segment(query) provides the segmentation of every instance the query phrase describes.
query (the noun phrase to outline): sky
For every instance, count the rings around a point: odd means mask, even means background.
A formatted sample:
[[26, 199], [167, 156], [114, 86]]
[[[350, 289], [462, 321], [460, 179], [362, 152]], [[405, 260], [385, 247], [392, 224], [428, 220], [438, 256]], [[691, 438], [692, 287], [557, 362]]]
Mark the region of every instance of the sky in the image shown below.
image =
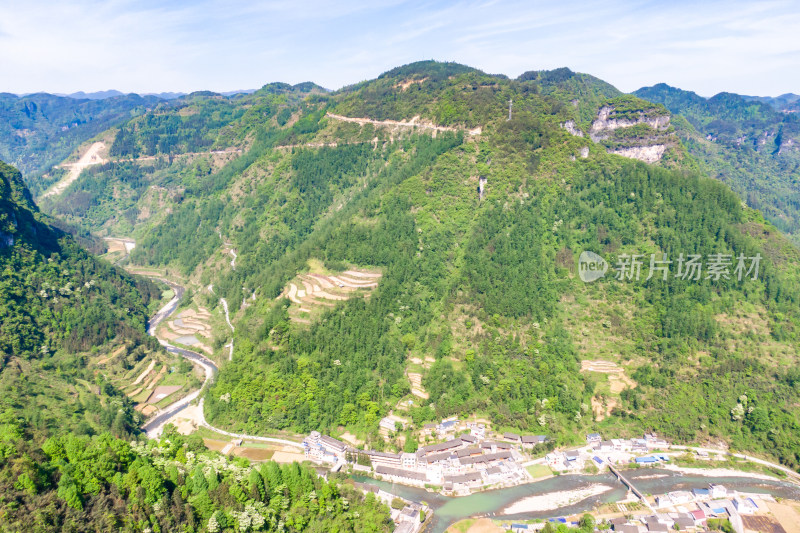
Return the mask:
[[455, 61], [489, 72], [515, 77], [525, 71], [565, 67], [597, 76], [626, 92], [661, 82], [709, 96], [722, 91], [772, 96], [800, 90], [800, 1], [684, 1], [464, 1], [444, 2], [376, 0], [366, 2], [301, 0], [1, 0], [0, 5], [0, 92], [25, 93], [41, 91], [60, 93], [114, 89], [137, 93], [174, 91], [255, 89], [275, 80], [294, 84], [309, 80], [331, 89], [374, 78], [393, 67], [424, 59]]

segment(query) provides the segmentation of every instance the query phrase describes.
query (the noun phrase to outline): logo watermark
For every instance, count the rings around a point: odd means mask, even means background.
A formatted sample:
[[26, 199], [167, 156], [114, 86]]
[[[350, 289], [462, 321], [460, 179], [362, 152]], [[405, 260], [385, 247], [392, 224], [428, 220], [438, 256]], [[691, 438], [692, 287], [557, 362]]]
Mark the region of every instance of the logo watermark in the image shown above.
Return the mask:
[[[676, 260], [670, 260], [665, 253], [637, 254], [618, 254], [613, 270], [614, 276], [617, 280], [638, 281], [642, 279], [646, 281], [654, 278], [666, 281], [670, 275], [676, 279], [699, 281], [704, 280], [717, 281], [735, 279], [739, 281], [746, 279], [757, 280], [762, 257], [760, 253], [751, 256], [716, 253], [708, 254], [705, 258], [699, 254], [680, 254]], [[584, 251], [579, 255], [578, 272], [581, 280], [588, 283], [604, 277], [610, 268], [608, 262], [599, 254], [589, 251]]]
[[580, 254], [579, 261], [579, 276], [581, 280], [588, 283], [604, 277], [608, 269], [608, 263], [599, 255], [590, 251], [584, 251]]

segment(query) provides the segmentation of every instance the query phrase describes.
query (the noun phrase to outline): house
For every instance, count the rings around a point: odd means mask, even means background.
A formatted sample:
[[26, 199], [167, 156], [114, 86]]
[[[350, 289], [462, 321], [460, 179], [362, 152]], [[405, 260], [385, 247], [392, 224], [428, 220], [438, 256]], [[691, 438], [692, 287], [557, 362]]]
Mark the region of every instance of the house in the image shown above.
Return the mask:
[[565, 458], [563, 453], [555, 451], [548, 454], [545, 457], [546, 464], [551, 467], [559, 468], [563, 468], [565, 465]]
[[467, 448], [463, 448], [456, 451], [456, 454], [458, 458], [473, 456], [482, 455], [482, 450], [478, 447], [469, 447]]
[[306, 457], [321, 461], [337, 463], [344, 458], [347, 447], [344, 443], [336, 439], [326, 435], [322, 435], [316, 431], [312, 431], [310, 435], [304, 439], [302, 443]]
[[405, 483], [422, 486], [426, 483], [428, 477], [424, 473], [407, 470], [399, 468], [395, 468], [383, 465], [378, 465], [375, 470], [376, 474], [383, 476], [394, 482]]
[[470, 434], [479, 440], [483, 440], [485, 437], [485, 424], [467, 424], [470, 430]]
[[691, 515], [685, 516], [680, 516], [674, 519], [674, 527], [676, 527], [680, 530], [684, 530], [695, 527], [695, 522]]
[[693, 489], [692, 492], [695, 498], [698, 499], [708, 499], [710, 496], [710, 490], [708, 489]]
[[503, 434], [503, 438], [510, 441], [515, 442], [520, 442], [520, 435], [517, 434], [512, 432], [506, 432]]
[[[644, 518], [644, 522], [650, 532], [669, 532], [669, 529], [673, 522], [672, 520], [667, 518], [662, 515], [657, 516], [649, 516]], [[665, 519], [660, 518], [664, 517]]]
[[404, 468], [412, 468], [416, 467], [417, 463], [417, 459], [416, 454], [412, 453], [401, 453], [401, 463]]
[[460, 438], [456, 438], [442, 443], [426, 446], [420, 448], [417, 453], [423, 455], [449, 450], [460, 447], [464, 443]]
[[758, 507], [752, 498], [734, 498], [733, 501], [734, 506], [740, 514], [751, 514], [755, 513], [758, 509]]
[[478, 439], [474, 436], [471, 434], [462, 434], [460, 437], [463, 443], [472, 444], [476, 443]]
[[543, 435], [526, 435], [521, 437], [522, 448], [530, 449], [539, 444], [543, 444], [547, 439], [547, 437]]
[[397, 431], [397, 426], [399, 423], [400, 429], [404, 429], [404, 424], [389, 417], [386, 417], [380, 420], [379, 425], [381, 428], [385, 429], [390, 432], [394, 432]]
[[598, 433], [591, 433], [586, 436], [586, 442], [591, 445], [593, 445], [601, 442], [602, 438], [600, 434]]
[[716, 499], [725, 498], [728, 493], [727, 489], [723, 485], [715, 484], [711, 483], [713, 484], [709, 484], [710, 496], [712, 499]]
[[655, 499], [656, 508], [660, 508], [669, 507], [673, 505], [671, 498], [667, 495], [658, 495]]
[[425, 460], [429, 465], [437, 463], [445, 463], [450, 461], [451, 457], [454, 457], [453, 452], [448, 451], [432, 454], [425, 457]]
[[500, 450], [511, 450], [511, 444], [504, 442], [489, 441], [485, 441], [480, 444], [482, 449], [486, 450], [490, 450], [493, 452]]
[[735, 508], [731, 502], [727, 500], [714, 500], [703, 504], [703, 508], [707, 517], [710, 515], [722, 516], [727, 515], [731, 515], [736, 512]]
[[612, 441], [608, 440], [604, 441], [601, 441], [599, 445], [599, 451], [604, 452], [609, 452], [614, 450], [614, 445]]
[[395, 467], [399, 467], [402, 463], [400, 454], [372, 451], [370, 450], [365, 452], [374, 466], [383, 465]]
[[325, 435], [319, 435], [319, 443], [327, 450], [337, 455], [338, 456], [343, 457], [347, 449], [347, 445], [341, 441], [329, 436]]
[[464, 457], [459, 460], [461, 466], [467, 466], [471, 465], [480, 466], [485, 466], [497, 461], [503, 461], [511, 458], [511, 451], [499, 451], [499, 452], [476, 456]]
[[620, 533], [640, 533], [639, 527], [635, 525], [625, 524], [614, 527], [614, 531]]
[[630, 440], [622, 439], [611, 439], [614, 451], [630, 451], [632, 447]]
[[424, 436], [429, 435], [433, 435], [436, 429], [437, 425], [438, 424], [432, 423], [427, 423], [422, 426], [424, 427], [423, 428], [421, 434]]
[[459, 423], [459, 419], [446, 419], [441, 422], [437, 427], [437, 431], [440, 436], [455, 432]]
[[691, 502], [694, 498], [692, 493], [688, 491], [673, 491], [668, 493], [669, 496], [674, 505], [679, 505]]
[[572, 462], [576, 461], [579, 457], [580, 455], [578, 451], [572, 450], [573, 451], [568, 451], [564, 454], [567, 462]]
[[479, 484], [482, 480], [481, 474], [477, 472], [469, 472], [469, 473], [447, 476], [444, 477], [446, 483], [448, 482], [452, 484], [454, 490], [463, 487], [473, 486]]
[[631, 439], [631, 451], [635, 453], [640, 453], [648, 451], [647, 442], [643, 439]]
[[694, 520], [696, 525], [697, 524], [701, 524], [700, 523], [705, 521], [706, 520], [706, 516], [705, 512], [701, 509], [696, 509], [698, 510], [691, 511], [690, 514]]
[[651, 456], [647, 456], [643, 457], [639, 457], [635, 458], [635, 462], [638, 464], [645, 464], [643, 465], [659, 463], [658, 462], [658, 458]]

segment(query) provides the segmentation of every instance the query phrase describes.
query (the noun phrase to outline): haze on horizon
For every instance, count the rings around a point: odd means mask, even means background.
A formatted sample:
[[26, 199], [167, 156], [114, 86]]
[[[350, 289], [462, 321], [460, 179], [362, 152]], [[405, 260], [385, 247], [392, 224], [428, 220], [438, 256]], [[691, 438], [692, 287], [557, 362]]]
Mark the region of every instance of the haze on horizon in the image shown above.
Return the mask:
[[722, 91], [771, 96], [800, 91], [800, 4], [785, 0], [752, 4], [740, 0], [721, 2], [590, 1], [586, 2], [461, 1], [445, 3], [395, 0], [378, 0], [367, 5], [347, 0], [333, 4], [316, 0], [276, 0], [255, 4], [242, 0], [220, 0], [160, 2], [153, 0], [75, 0], [67, 2], [10, 0], [0, 5], [0, 92], [26, 93], [42, 91], [56, 93], [91, 92], [111, 89], [141, 93], [202, 90], [225, 91], [259, 87], [274, 80], [292, 83], [311, 81], [332, 89], [369, 79], [396, 66], [423, 59], [454, 61], [515, 78], [524, 71], [564, 67], [594, 75], [626, 91], [661, 82], [709, 96]]

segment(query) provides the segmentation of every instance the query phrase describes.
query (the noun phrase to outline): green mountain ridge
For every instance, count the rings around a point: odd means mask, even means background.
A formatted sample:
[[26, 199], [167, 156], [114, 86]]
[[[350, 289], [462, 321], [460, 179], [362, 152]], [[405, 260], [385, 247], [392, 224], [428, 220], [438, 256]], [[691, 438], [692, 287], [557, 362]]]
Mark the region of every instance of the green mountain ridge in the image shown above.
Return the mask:
[[131, 276], [82, 250], [69, 236], [49, 225], [47, 217], [39, 213], [17, 170], [0, 162], [0, 316], [4, 317], [0, 326], [0, 532], [86, 531], [245, 531], [249, 530], [387, 532], [391, 530], [388, 509], [374, 498], [338, 481], [321, 479], [313, 469], [295, 463], [281, 466], [271, 461], [255, 466], [243, 459], [232, 460], [208, 451], [199, 437], [187, 438], [168, 428], [162, 440], [138, 441], [141, 417], [121, 387], [119, 374], [140, 371], [139, 362], [151, 358], [180, 369], [181, 362], [163, 352], [156, 341], [145, 334], [146, 323], [161, 293], [151, 282]]
[[[168, 428], [164, 439], [140, 444], [130, 382], [150, 360], [187, 377], [192, 372], [145, 335], [145, 324], [162, 295], [156, 286], [91, 256], [52, 224], [53, 216], [103, 235], [135, 237], [130, 264], [166, 270], [189, 286], [186, 304], [216, 310], [225, 297], [234, 327], [232, 360], [228, 360], [229, 329], [218, 331], [212, 346], [221, 371], [204, 395], [205, 416], [214, 426], [248, 434], [321, 431], [334, 435], [350, 433], [375, 450], [415, 450], [424, 423], [452, 416], [489, 420], [495, 429], [548, 435], [557, 446], [580, 444], [588, 431], [623, 437], [654, 431], [681, 444], [717, 442], [800, 469], [798, 338], [800, 323], [800, 250], [778, 230], [781, 213], [791, 219], [792, 152], [751, 141], [770, 129], [790, 137], [793, 117], [729, 93], [707, 100], [665, 86], [627, 96], [597, 78], [565, 69], [527, 72], [515, 80], [452, 63], [421, 62], [391, 70], [376, 78], [331, 93], [313, 84], [275, 84], [232, 98], [201, 91], [130, 117], [83, 142], [107, 141], [106, 163], [90, 166], [61, 195], [41, 199], [41, 213], [17, 170], [0, 163], [0, 388], [0, 530], [232, 531], [249, 522], [252, 529], [300, 531], [389, 531], [388, 509], [335, 479], [321, 480], [309, 467], [230, 460], [205, 450], [198, 436], [182, 437]], [[582, 282], [579, 258], [585, 250], [601, 255], [610, 267], [602, 280]], [[405, 430], [382, 435], [377, 422], [390, 413], [409, 420]], [[698, 278], [686, 275], [690, 255], [703, 262]]]
[[[728, 441], [733, 447], [770, 455], [796, 468], [800, 463], [797, 435], [797, 248], [721, 183], [703, 176], [713, 161], [692, 156], [692, 144], [680, 134], [714, 119], [670, 114], [667, 107], [621, 93], [597, 78], [563, 69], [527, 73], [514, 81], [461, 65], [421, 61], [332, 93], [278, 84], [231, 102], [200, 94], [176, 110], [163, 109], [131, 120], [114, 135], [119, 151], [112, 162], [86, 172], [58, 200], [43, 202], [47, 210], [103, 233], [136, 237], [133, 264], [166, 267], [183, 275], [195, 286], [194, 302], [213, 309], [224, 296], [233, 312], [235, 353], [205, 397], [206, 415], [215, 426], [264, 435], [276, 430], [351, 432], [376, 449], [405, 447], [379, 434], [377, 421], [390, 411], [408, 418], [414, 427], [449, 415], [487, 417], [496, 428], [550, 434], [557, 444], [574, 444], [591, 429], [624, 436], [651, 429], [680, 442]], [[577, 259], [583, 249], [599, 253], [614, 267], [628, 255], [641, 254], [647, 272], [651, 254], [666, 253], [672, 264], [669, 279], [615, 280], [612, 269], [603, 281], [585, 285], [577, 276]], [[690, 280], [675, 277], [679, 255], [729, 256], [729, 278]], [[319, 291], [334, 297], [314, 296], [313, 281], [365, 275], [381, 276], [374, 291], [348, 291], [344, 284]], [[731, 111], [724, 119], [753, 129], [752, 116], [779, 116], [757, 102]], [[762, 257], [758, 279], [735, 279], [737, 257]], [[619, 368], [617, 378], [588, 370], [584, 361], [607, 360]], [[194, 134], [203, 146], [179, 141], [192, 124], [214, 124]], [[652, 166], [616, 154], [656, 153]], [[161, 143], [175, 139], [179, 151], [160, 150]], [[723, 109], [737, 98], [725, 95], [714, 101]], [[732, 165], [727, 150], [715, 164]], [[216, 339], [219, 360], [226, 339]], [[217, 155], [234, 148], [242, 155]]]
[[687, 149], [699, 162], [706, 173], [726, 183], [744, 199], [749, 206], [762, 211], [767, 219], [787, 235], [796, 243], [800, 243], [800, 162], [800, 117], [795, 113], [783, 113], [765, 101], [728, 93], [721, 93], [707, 99], [691, 92], [660, 84], [652, 87], [639, 89], [634, 94], [642, 98], [665, 105], [670, 111], [687, 119], [674, 121], [678, 133]]

